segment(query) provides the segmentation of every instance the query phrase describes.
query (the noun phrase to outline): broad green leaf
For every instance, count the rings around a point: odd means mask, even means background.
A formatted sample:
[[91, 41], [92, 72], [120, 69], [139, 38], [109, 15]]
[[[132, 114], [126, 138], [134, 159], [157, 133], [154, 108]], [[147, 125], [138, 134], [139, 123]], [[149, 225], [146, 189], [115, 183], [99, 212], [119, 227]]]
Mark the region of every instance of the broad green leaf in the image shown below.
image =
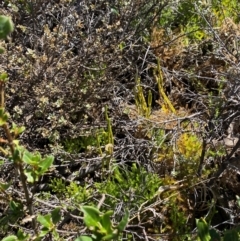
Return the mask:
[[29, 234], [25, 234], [22, 230], [18, 230], [17, 235], [18, 240], [21, 241], [28, 241], [29, 239]]
[[[43, 228], [42, 229], [39, 235], [41, 237], [43, 237], [46, 236], [49, 232], [51, 230], [45, 227]], [[40, 240], [42, 240], [41, 238]]]
[[28, 152], [26, 149], [23, 153], [22, 159], [24, 163], [25, 161], [25, 163], [30, 165], [35, 164], [33, 160], [33, 154], [29, 152]]
[[1, 74], [0, 75], [0, 81], [4, 81], [3, 82], [7, 81], [8, 76], [6, 72], [5, 72]]
[[84, 222], [88, 228], [93, 228], [94, 226], [94, 230], [96, 227], [99, 227], [100, 215], [101, 214], [99, 210], [97, 208], [90, 206], [83, 206], [82, 205], [81, 210], [84, 214]]
[[14, 27], [13, 23], [10, 17], [5, 16], [1, 15], [0, 16], [0, 39], [4, 39], [13, 31]]
[[0, 183], [0, 187], [2, 191], [3, 190], [6, 191], [11, 185], [13, 183]]
[[21, 203], [13, 201], [10, 201], [9, 206], [12, 211], [16, 212], [20, 212], [22, 210], [23, 206]]
[[61, 208], [55, 208], [51, 213], [52, 222], [55, 224], [59, 222], [61, 218], [60, 209]]
[[11, 132], [14, 133], [15, 136], [17, 136], [21, 134], [25, 129], [25, 127], [24, 126], [18, 127], [13, 121], [12, 125]]
[[40, 164], [42, 160], [42, 158], [40, 154], [41, 153], [34, 153], [32, 157], [32, 164], [30, 165], [34, 166], [35, 169], [37, 167], [35, 166], [40, 167]]
[[73, 241], [92, 241], [92, 238], [88, 236], [81, 236], [76, 239]]
[[35, 180], [37, 180], [36, 175], [34, 175], [33, 171], [32, 171], [28, 169], [23, 171], [25, 172], [24, 173], [27, 178], [27, 182], [32, 183], [34, 183]]
[[108, 240], [112, 240], [118, 237], [118, 232], [116, 233], [109, 234], [103, 237], [102, 236], [102, 240], [107, 241]]
[[20, 151], [17, 149], [15, 149], [12, 157], [14, 163], [19, 161], [20, 155]]
[[120, 232], [124, 231], [125, 228], [128, 222], [129, 217], [129, 213], [127, 210], [123, 218], [117, 226], [117, 228]]
[[18, 241], [18, 238], [16, 237], [17, 236], [11, 235], [7, 237], [2, 239], [2, 241]]
[[26, 128], [24, 126], [20, 126], [19, 128], [18, 126], [17, 133], [18, 135], [24, 132]]
[[52, 229], [52, 235], [53, 233], [54, 240], [59, 240], [59, 234], [56, 230], [55, 228], [53, 231]]
[[202, 218], [198, 219], [196, 219], [197, 227], [198, 231], [198, 235], [201, 241], [210, 241], [211, 239], [209, 232], [209, 227], [206, 221]]
[[49, 214], [44, 216], [40, 215], [37, 217], [37, 221], [38, 221], [40, 222], [42, 226], [46, 227], [47, 229], [51, 229], [51, 228], [53, 225], [51, 218], [51, 215]]
[[20, 141], [16, 139], [12, 141], [14, 142], [12, 143], [17, 147], [15, 148], [19, 148], [19, 145]]
[[54, 157], [52, 156], [48, 156], [44, 158], [39, 164], [39, 165], [41, 168], [41, 172], [42, 174], [46, 172], [52, 164], [54, 160]]
[[109, 218], [113, 215], [113, 211], [111, 210], [109, 211], [108, 211], [102, 215], [101, 219], [100, 223], [101, 221], [102, 227], [106, 230], [106, 234], [111, 234], [113, 230], [112, 229], [112, 225], [111, 218]]
[[121, 42], [119, 45], [119, 49], [122, 51], [123, 50], [125, 46], [125, 42]]

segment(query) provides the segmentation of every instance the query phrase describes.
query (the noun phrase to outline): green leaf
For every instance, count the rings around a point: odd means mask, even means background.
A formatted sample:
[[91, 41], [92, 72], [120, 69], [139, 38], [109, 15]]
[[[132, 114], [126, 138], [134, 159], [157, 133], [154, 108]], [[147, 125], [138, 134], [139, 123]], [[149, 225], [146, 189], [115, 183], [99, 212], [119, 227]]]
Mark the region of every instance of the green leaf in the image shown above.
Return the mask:
[[14, 201], [10, 201], [9, 206], [12, 211], [17, 212], [21, 211], [22, 207], [22, 204]]
[[37, 180], [36, 176], [33, 172], [33, 171], [28, 169], [23, 171], [25, 172], [24, 173], [27, 178], [27, 182], [32, 183], [36, 182], [34, 181]]
[[107, 234], [111, 234], [113, 230], [112, 227], [112, 223], [110, 218], [113, 214], [113, 211], [111, 210], [109, 211], [108, 211], [102, 215], [101, 219], [100, 223], [101, 222], [103, 228], [105, 229], [106, 233]]
[[17, 133], [18, 135], [24, 132], [26, 128], [24, 126], [20, 126], [19, 128], [18, 126]]
[[26, 150], [22, 150], [23, 152], [22, 158], [23, 162], [25, 162], [27, 164], [31, 165], [36, 164], [38, 163], [36, 159], [34, 161], [34, 155]]
[[39, 167], [41, 167], [41, 174], [44, 174], [49, 168], [52, 164], [54, 160], [54, 157], [52, 156], [48, 156], [43, 159], [42, 160], [39, 164]]
[[13, 32], [14, 26], [12, 21], [11, 18], [6, 16], [0, 15], [0, 39], [5, 39], [7, 36], [8, 35], [12, 32]]
[[8, 76], [6, 72], [2, 72], [4, 73], [0, 74], [0, 80], [4, 82], [6, 82], [8, 80]]
[[108, 240], [112, 240], [118, 237], [118, 232], [115, 231], [117, 230], [113, 231], [116, 233], [109, 234], [103, 237], [102, 236], [102, 240], [107, 241]]
[[44, 216], [40, 215], [37, 217], [37, 221], [41, 223], [41, 225], [48, 229], [52, 229], [51, 228], [53, 225], [51, 218], [51, 215], [49, 214]]
[[119, 45], [120, 52], [121, 51], [123, 50], [125, 46], [125, 42], [121, 42]]
[[56, 224], [60, 221], [61, 217], [60, 212], [60, 208], [56, 208], [51, 212], [51, 216], [53, 224]]
[[16, 237], [17, 236], [11, 235], [7, 237], [2, 239], [2, 241], [18, 241], [18, 238]]
[[[41, 237], [42, 237], [46, 236], [50, 231], [51, 230], [45, 227], [43, 228], [42, 229], [39, 235]], [[41, 238], [40, 240], [42, 240]]]
[[28, 241], [29, 239], [29, 234], [25, 234], [22, 230], [18, 230], [17, 235], [19, 241]]
[[4, 108], [0, 108], [0, 126], [1, 126], [5, 124], [6, 124], [6, 123], [8, 119], [8, 115], [5, 113]]
[[57, 229], [53, 229], [52, 232], [54, 239], [55, 240], [59, 240], [59, 233], [55, 230]]
[[84, 214], [84, 222], [89, 229], [90, 229], [94, 228], [99, 227], [100, 215], [101, 214], [99, 210], [97, 208], [90, 206], [83, 206], [82, 205], [81, 210]]
[[126, 212], [123, 218], [119, 224], [118, 223], [117, 229], [121, 232], [123, 232], [128, 222], [129, 216], [129, 211], [126, 211]]
[[88, 236], [81, 236], [76, 239], [73, 241], [92, 241], [92, 238]]
[[13, 161], [14, 162], [18, 162], [19, 161], [20, 151], [17, 149], [15, 149], [12, 157]]
[[198, 235], [201, 241], [210, 241], [211, 239], [209, 232], [209, 227], [206, 221], [202, 218], [198, 219], [196, 219], [197, 227], [198, 231]]
[[13, 183], [0, 183], [0, 187], [2, 191], [3, 190], [6, 191], [11, 185]]
[[120, 172], [118, 168], [115, 168], [114, 171], [114, 179], [115, 177], [120, 184], [121, 184], [125, 182], [125, 180]]
[[32, 164], [32, 157], [33, 155], [25, 149], [24, 151], [21, 147], [20, 153], [22, 154], [22, 160], [27, 164]]
[[13, 132], [15, 136], [16, 136], [20, 135], [23, 131], [24, 133], [25, 127], [24, 126], [18, 127], [13, 121], [12, 125], [11, 132]]
[[1, 74], [0, 75], [0, 81], [6, 82], [8, 77], [7, 73], [5, 72]]
[[33, 165], [36, 165], [36, 163], [39, 167], [39, 165], [42, 160], [41, 154], [38, 152], [34, 152], [36, 153], [33, 153], [32, 159]]

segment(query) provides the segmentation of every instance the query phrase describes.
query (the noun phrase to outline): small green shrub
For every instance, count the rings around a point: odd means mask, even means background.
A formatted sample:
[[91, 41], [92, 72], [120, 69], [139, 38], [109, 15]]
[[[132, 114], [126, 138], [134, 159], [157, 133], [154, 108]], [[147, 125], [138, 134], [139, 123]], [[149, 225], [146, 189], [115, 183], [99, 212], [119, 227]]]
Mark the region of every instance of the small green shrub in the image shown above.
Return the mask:
[[184, 0], [179, 2], [176, 6], [172, 7], [170, 6], [164, 9], [160, 21], [160, 26], [165, 28], [169, 28], [173, 31], [176, 31], [176, 29], [180, 29], [181, 34], [186, 35], [183, 40], [187, 46], [190, 41], [200, 41], [209, 37], [212, 33], [208, 30], [209, 26], [216, 27], [222, 26], [224, 20], [229, 17], [237, 24], [240, 20], [238, 13], [240, 9], [238, 1], [236, 0], [231, 1], [227, 0], [218, 0], [204, 1], [198, 2], [195, 0]]
[[136, 163], [133, 163], [130, 170], [124, 170], [119, 167], [115, 167], [112, 171], [112, 173], [108, 179], [104, 182], [99, 183], [95, 183], [95, 186], [99, 192], [99, 193], [103, 193], [107, 194], [105, 202], [106, 204], [110, 205], [110, 207], [114, 208], [118, 201], [121, 200], [130, 208], [138, 209], [136, 208], [145, 201], [151, 199], [155, 194], [163, 182], [156, 174], [149, 173], [142, 167], [138, 167]]
[[[86, 202], [91, 196], [93, 192], [93, 190], [89, 188], [88, 190], [86, 186], [83, 186], [83, 187], [75, 182], [71, 182], [69, 186], [66, 187], [66, 196], [67, 198], [72, 199], [74, 204], [82, 204], [86, 203]], [[90, 204], [89, 201], [88, 204]]]
[[188, 240], [189, 236], [190, 227], [186, 224], [188, 224], [188, 218], [187, 213], [183, 206], [181, 206], [181, 204], [177, 199], [176, 197], [172, 197], [167, 205], [169, 212], [169, 219], [170, 227], [171, 227], [169, 231], [171, 232], [172, 239], [173, 241], [184, 240]]
[[50, 189], [51, 187], [52, 192], [57, 193], [55, 194], [59, 197], [57, 198], [64, 198], [66, 195], [66, 185], [64, 181], [62, 179], [58, 178], [54, 178], [50, 181], [52, 182], [49, 184]]
[[[63, 200], [66, 198], [69, 199], [71, 199], [71, 203], [75, 205], [79, 205], [84, 203], [90, 198], [93, 193], [93, 190], [90, 188], [85, 187], [87, 186], [82, 186], [79, 184], [73, 181], [68, 185], [65, 184], [63, 180], [58, 178], [54, 178], [49, 185], [51, 189], [57, 196]], [[89, 201], [88, 204], [90, 204]]]
[[6, 39], [8, 35], [12, 33], [14, 29], [14, 26], [12, 21], [11, 18], [6, 16], [0, 15], [0, 39]]
[[87, 227], [91, 231], [92, 235], [91, 237], [87, 236], [81, 236], [77, 239], [74, 241], [90, 241], [94, 240], [98, 241], [109, 240], [119, 240], [118, 238], [124, 230], [128, 222], [129, 213], [127, 211], [126, 213], [120, 222], [116, 225], [113, 224], [111, 220], [111, 216], [113, 215], [113, 211], [108, 211], [104, 213], [100, 212], [97, 208], [90, 206], [82, 206], [81, 209], [84, 214], [84, 222]]
[[157, 128], [153, 128], [151, 131], [151, 137], [153, 141], [154, 141], [157, 148], [159, 148], [163, 145], [167, 138], [166, 131], [163, 129]]
[[98, 151], [100, 152], [99, 148], [101, 148], [101, 146], [106, 146], [104, 145], [108, 144], [108, 132], [103, 129], [100, 129], [95, 131], [95, 135], [93, 132], [93, 134], [89, 133], [89, 135], [85, 135], [74, 138], [68, 139], [63, 141], [64, 150], [70, 153], [78, 153], [87, 151], [88, 149], [92, 147], [96, 148], [97, 153]]
[[195, 175], [198, 167], [201, 154], [202, 147], [202, 143], [196, 135], [188, 133], [183, 133], [179, 138], [177, 142], [177, 148], [179, 155], [179, 163], [178, 174], [179, 178], [183, 178], [187, 176], [191, 178]]
[[203, 241], [231, 241], [239, 241], [240, 237], [240, 228], [238, 227], [223, 232], [223, 236], [222, 238], [218, 232], [213, 228], [210, 228], [210, 225], [206, 222], [204, 218], [199, 218], [201, 219], [196, 219], [196, 222], [198, 234], [198, 240]]

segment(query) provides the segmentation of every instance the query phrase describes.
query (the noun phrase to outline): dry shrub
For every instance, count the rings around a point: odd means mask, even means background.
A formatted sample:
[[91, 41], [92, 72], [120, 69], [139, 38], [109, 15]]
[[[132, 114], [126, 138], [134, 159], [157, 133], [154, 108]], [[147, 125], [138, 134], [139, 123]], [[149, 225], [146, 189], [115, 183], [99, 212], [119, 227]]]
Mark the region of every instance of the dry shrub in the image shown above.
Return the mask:
[[54, 143], [65, 138], [78, 136], [83, 126], [99, 124], [105, 119], [101, 109], [112, 99], [116, 97], [132, 101], [131, 91], [134, 86], [132, 81], [137, 71], [146, 79], [148, 74], [145, 67], [151, 59], [151, 54], [143, 61], [147, 46], [148, 30], [159, 16], [166, 3], [147, 2], [142, 0], [138, 1], [131, 1], [126, 4], [116, 1], [59, 1], [25, 2], [11, 1], [12, 8], [8, 7], [6, 3], [2, 3], [3, 8], [11, 15], [17, 28], [8, 44], [8, 52], [1, 57], [1, 68], [8, 71], [10, 80], [7, 107], [14, 117], [14, 121], [25, 125], [27, 130], [22, 139], [32, 147], [44, 148], [49, 142]]

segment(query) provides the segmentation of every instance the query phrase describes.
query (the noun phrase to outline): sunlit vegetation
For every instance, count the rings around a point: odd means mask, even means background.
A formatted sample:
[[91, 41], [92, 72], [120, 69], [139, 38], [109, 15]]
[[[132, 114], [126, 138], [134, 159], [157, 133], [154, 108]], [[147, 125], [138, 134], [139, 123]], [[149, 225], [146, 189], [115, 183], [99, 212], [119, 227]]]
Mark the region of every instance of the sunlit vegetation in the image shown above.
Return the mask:
[[240, 240], [239, 224], [240, 198], [239, 166], [240, 71], [239, 67], [240, 49], [240, 5], [237, 0], [220, 0], [198, 1], [194, 0], [170, 1], [139, 0], [121, 1], [64, 0], [56, 1], [5, 0], [0, 3], [0, 153], [0, 200], [0, 238], [5, 241], [14, 240], [73, 240], [77, 241], [106, 240], [202, 240]]

